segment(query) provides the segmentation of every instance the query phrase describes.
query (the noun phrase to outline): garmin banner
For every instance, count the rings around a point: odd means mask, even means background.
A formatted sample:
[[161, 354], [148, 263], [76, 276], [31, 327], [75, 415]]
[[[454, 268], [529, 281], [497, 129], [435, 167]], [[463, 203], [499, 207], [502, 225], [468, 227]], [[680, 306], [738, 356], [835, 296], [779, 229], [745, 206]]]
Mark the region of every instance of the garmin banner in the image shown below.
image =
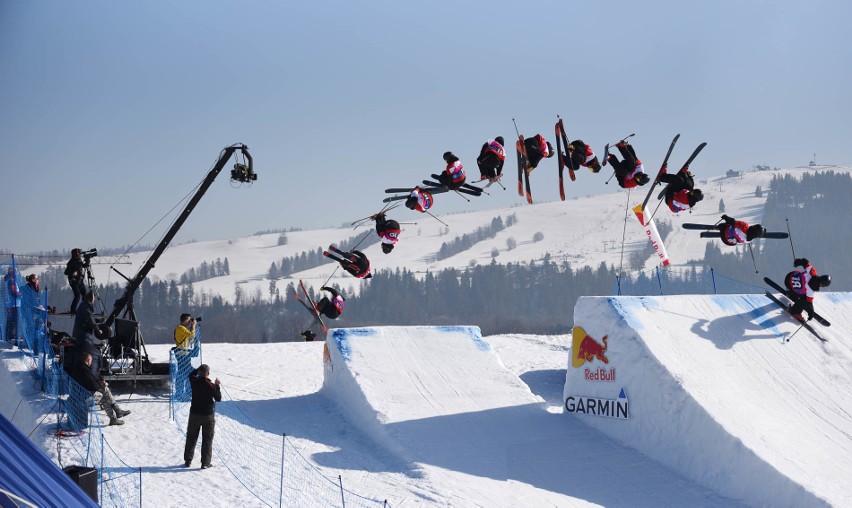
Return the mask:
[[667, 267], [670, 263], [665, 247], [663, 244], [661, 237], [651, 217], [647, 217], [647, 221], [641, 204], [634, 206], [633, 210], [645, 231], [645, 233], [652, 245], [656, 254], [663, 265]]
[[597, 416], [620, 419], [629, 419], [629, 402], [626, 396], [624, 389], [622, 388], [617, 399], [603, 399], [594, 397], [576, 396], [570, 396], [566, 397], [564, 407], [567, 413], [594, 415]]

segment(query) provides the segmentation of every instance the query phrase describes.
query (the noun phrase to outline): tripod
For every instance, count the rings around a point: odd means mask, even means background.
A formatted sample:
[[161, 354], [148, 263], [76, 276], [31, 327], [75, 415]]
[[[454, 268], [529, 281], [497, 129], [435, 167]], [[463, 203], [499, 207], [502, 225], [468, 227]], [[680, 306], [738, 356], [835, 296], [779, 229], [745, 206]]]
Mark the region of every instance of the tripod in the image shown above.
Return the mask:
[[96, 312], [99, 304], [100, 311], [99, 313], [101, 316], [105, 314], [105, 307], [99, 294], [97, 284], [91, 268], [90, 260], [86, 258], [83, 267], [83, 275], [86, 281], [86, 286], [94, 293]]

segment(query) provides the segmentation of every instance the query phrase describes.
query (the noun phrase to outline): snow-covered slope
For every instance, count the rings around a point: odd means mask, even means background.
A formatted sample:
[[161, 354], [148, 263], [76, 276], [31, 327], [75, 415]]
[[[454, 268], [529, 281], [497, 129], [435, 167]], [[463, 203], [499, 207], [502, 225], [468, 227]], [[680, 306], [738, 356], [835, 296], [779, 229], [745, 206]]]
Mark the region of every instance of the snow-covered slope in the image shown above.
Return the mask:
[[[204, 347], [204, 361], [222, 381], [230, 400], [251, 419], [243, 432], [223, 429], [218, 446], [241, 447], [239, 440], [267, 432], [274, 442], [285, 432], [295, 448], [328, 478], [342, 477], [347, 488], [368, 498], [387, 499], [392, 506], [738, 506], [846, 506], [852, 504], [852, 491], [845, 477], [852, 466], [852, 389], [852, 352], [847, 342], [852, 326], [850, 293], [820, 293], [817, 308], [832, 322], [825, 345], [801, 330], [788, 344], [780, 341], [797, 327], [762, 295], [581, 298], [574, 312], [582, 335], [540, 336], [509, 335], [480, 338], [476, 327], [383, 327], [334, 331], [325, 343], [213, 344]], [[124, 426], [103, 431], [116, 453], [132, 467], [142, 467], [145, 506], [208, 506], [211, 499], [226, 505], [256, 506], [261, 503], [223, 466], [206, 471], [182, 468], [183, 436], [170, 419], [168, 399], [153, 386], [141, 386], [135, 390], [116, 390], [120, 405], [133, 411]], [[4, 389], [0, 410], [56, 460], [68, 465], [72, 453], [52, 436], [52, 406], [40, 397], [29, 374], [23, 373], [18, 353], [0, 341]], [[564, 396], [617, 400], [622, 388], [629, 403], [628, 420], [565, 411]], [[168, 346], [150, 346], [153, 361], [167, 359]]]
[[575, 307], [575, 326], [579, 327], [567, 372], [564, 396], [573, 402], [585, 397], [615, 400], [623, 389], [629, 404], [629, 419], [608, 418], [578, 411], [572, 415], [721, 494], [755, 505], [786, 506], [813, 506], [828, 503], [838, 506], [852, 505], [852, 488], [846, 476], [852, 464], [852, 390], [852, 348], [849, 344], [851, 293], [827, 293], [818, 296], [818, 311], [833, 323], [829, 329], [815, 325], [830, 342], [823, 343], [802, 329], [787, 344], [781, 341], [796, 331], [799, 326], [764, 295], [649, 297], [583, 297]]
[[[490, 264], [494, 248], [498, 253], [497, 262], [525, 262], [542, 259], [547, 252], [555, 262], [568, 261], [574, 267], [596, 267], [602, 262], [618, 267], [622, 258], [621, 239], [625, 231], [625, 253], [645, 248], [647, 241], [633, 213], [629, 211], [625, 230], [625, 206], [638, 204], [644, 198], [647, 188], [634, 189], [629, 195], [625, 190], [594, 196], [572, 197], [570, 182], [566, 182], [569, 200], [488, 210], [488, 195], [473, 199], [470, 213], [440, 215], [442, 200], [460, 199], [452, 194], [438, 195], [432, 211], [451, 227], [446, 227], [428, 216], [399, 207], [389, 215], [404, 223], [400, 243], [390, 255], [383, 255], [376, 244], [365, 250], [376, 270], [404, 268], [420, 273], [451, 267], [461, 268], [473, 263]], [[246, 296], [269, 297], [268, 271], [273, 262], [319, 248], [368, 231], [368, 227], [342, 227], [287, 233], [288, 245], [277, 246], [279, 233], [216, 241], [205, 241], [173, 246], [166, 251], [149, 275], [151, 279], [174, 279], [205, 261], [228, 258], [231, 274], [195, 283], [194, 291], [218, 294], [232, 301], [238, 284]], [[759, 186], [767, 190], [772, 176], [788, 174], [798, 177], [804, 173], [819, 170], [850, 172], [852, 168], [818, 167], [773, 171], [755, 171], [731, 178], [717, 177], [696, 182], [706, 196], [693, 213], [672, 214], [662, 205], [656, 216], [657, 221], [670, 221], [675, 228], [665, 243], [674, 266], [703, 257], [706, 241], [696, 239], [697, 234], [680, 229], [682, 222], [716, 222], [719, 218], [719, 201], [724, 199], [727, 214], [752, 222], [759, 222], [767, 194], [757, 197], [754, 190]], [[492, 218], [499, 216], [505, 221], [510, 215], [516, 215], [517, 223], [499, 232], [495, 238], [477, 243], [471, 248], [445, 260], [432, 261], [443, 243], [490, 224]], [[310, 285], [322, 283], [331, 275], [337, 265], [330, 262], [277, 282], [279, 289], [300, 278]], [[123, 282], [110, 272], [108, 264], [94, 265], [98, 282]], [[146, 252], [129, 255], [131, 266], [117, 266], [125, 274], [133, 274], [147, 257]], [[358, 283], [339, 269], [331, 281], [357, 291]], [[352, 220], [379, 211], [379, 199], [375, 210], [346, 210], [340, 220]], [[577, 178], [600, 178], [583, 170]], [[493, 186], [491, 192], [513, 192], [512, 187], [505, 191]], [[543, 241], [533, 241], [535, 233], [542, 233]], [[646, 267], [655, 265], [655, 259], [649, 256]], [[189, 231], [192, 227], [191, 217], [183, 228]], [[509, 239], [515, 240], [516, 248], [508, 248]], [[104, 263], [109, 259], [101, 256], [96, 262]], [[546, 174], [534, 175], [543, 181]]]

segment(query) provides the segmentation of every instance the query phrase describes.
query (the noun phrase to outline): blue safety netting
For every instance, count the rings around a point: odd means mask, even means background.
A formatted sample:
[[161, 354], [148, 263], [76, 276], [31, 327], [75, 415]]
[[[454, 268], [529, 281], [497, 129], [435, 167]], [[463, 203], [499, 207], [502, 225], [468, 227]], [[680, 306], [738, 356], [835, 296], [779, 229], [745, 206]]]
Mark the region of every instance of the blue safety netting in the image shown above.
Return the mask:
[[55, 401], [54, 406], [57, 410], [58, 434], [66, 438], [73, 452], [71, 460], [76, 465], [98, 469], [98, 480], [99, 504], [104, 507], [141, 506], [141, 470], [125, 463], [114, 451], [101, 431], [102, 419], [92, 394], [69, 376], [60, 361], [62, 345], [51, 343], [48, 325], [48, 294], [47, 290], [37, 291], [33, 286], [26, 283], [18, 271], [14, 256], [0, 266], [5, 278], [1, 298], [6, 317], [0, 321], [4, 338], [11, 343], [17, 345], [21, 360], [37, 380], [46, 396]]

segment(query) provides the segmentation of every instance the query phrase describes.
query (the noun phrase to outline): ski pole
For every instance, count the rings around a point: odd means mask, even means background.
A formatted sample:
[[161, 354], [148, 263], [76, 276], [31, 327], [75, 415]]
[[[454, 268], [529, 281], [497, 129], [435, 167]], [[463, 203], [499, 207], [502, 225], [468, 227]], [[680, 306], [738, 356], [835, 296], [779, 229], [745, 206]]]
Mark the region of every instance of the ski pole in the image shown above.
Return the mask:
[[517, 135], [519, 139], [520, 137], [520, 136], [518, 128], [514, 118], [512, 118], [513, 124]]
[[426, 213], [430, 216], [436, 220], [440, 223], [448, 227], [449, 229], [449, 225], [439, 219], [430, 212], [429, 212], [426, 210], [424, 210], [424, 213]]
[[614, 146], [621, 142], [625, 141], [626, 140], [631, 137], [635, 136], [635, 133], [631, 133], [620, 140], [614, 143], [610, 143], [610, 146]]
[[496, 183], [504, 190], [506, 190], [506, 187], [502, 184], [500, 180], [496, 180]]
[[785, 342], [789, 342], [792, 338], [794, 336], [806, 325], [803, 322], [797, 329], [796, 331], [792, 333], [789, 337], [786, 338]]
[[465, 199], [465, 201], [469, 203], [470, 201], [471, 200], [467, 198], [461, 193], [456, 190], [453, 191], [456, 193], [456, 194], [464, 199]]
[[793, 255], [794, 261], [796, 258], [795, 252], [793, 244], [792, 234], [790, 229], [789, 220], [786, 216], [785, 220], [788, 232], [788, 236], [790, 241], [791, 249]]
[[357, 249], [360, 245], [372, 232], [373, 231], [368, 231], [355, 246], [350, 249], [349, 248], [350, 252], [353, 250]]
[[748, 248], [752, 258], [753, 264], [755, 268], [755, 273], [759, 273], [759, 271], [756, 265], [756, 263], [752, 247], [750, 243], [747, 243]]
[[615, 172], [613, 172], [613, 174], [605, 181], [605, 185], [608, 185], [608, 182], [615, 176]]

